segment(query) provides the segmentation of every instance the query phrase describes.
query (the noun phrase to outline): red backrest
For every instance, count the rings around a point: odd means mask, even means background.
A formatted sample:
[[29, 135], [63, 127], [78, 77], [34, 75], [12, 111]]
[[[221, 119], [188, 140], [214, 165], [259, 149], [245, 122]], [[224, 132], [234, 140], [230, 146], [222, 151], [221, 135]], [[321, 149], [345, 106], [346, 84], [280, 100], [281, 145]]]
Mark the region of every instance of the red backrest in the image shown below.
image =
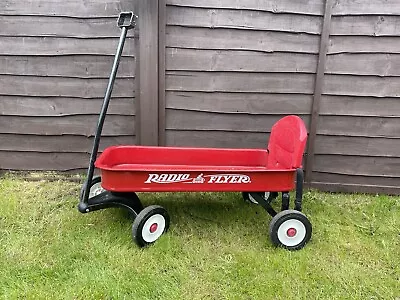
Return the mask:
[[307, 131], [303, 121], [297, 116], [291, 115], [283, 118], [276, 122], [272, 128], [268, 146], [269, 153], [267, 169], [285, 169], [300, 168], [302, 165], [302, 159], [306, 144], [307, 138]]

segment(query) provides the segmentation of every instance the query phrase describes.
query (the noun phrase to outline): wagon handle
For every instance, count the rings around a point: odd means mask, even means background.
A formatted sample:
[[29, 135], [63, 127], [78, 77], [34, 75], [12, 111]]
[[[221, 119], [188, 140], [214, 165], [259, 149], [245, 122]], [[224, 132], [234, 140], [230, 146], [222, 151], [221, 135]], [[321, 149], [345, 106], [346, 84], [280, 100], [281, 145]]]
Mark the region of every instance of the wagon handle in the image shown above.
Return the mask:
[[80, 200], [79, 206], [79, 210], [83, 212], [88, 212], [89, 210], [88, 204], [90, 189], [91, 184], [94, 172], [95, 166], [94, 166], [98, 151], [100, 140], [101, 134], [110, 100], [116, 76], [128, 30], [135, 27], [136, 23], [137, 16], [132, 13], [134, 12], [121, 12], [118, 18], [117, 24], [121, 29], [121, 33], [110, 76], [109, 79], [103, 103], [99, 117], [94, 139], [92, 151], [90, 157], [89, 165], [87, 173], [87, 178], [84, 184], [83, 189], [84, 192]]

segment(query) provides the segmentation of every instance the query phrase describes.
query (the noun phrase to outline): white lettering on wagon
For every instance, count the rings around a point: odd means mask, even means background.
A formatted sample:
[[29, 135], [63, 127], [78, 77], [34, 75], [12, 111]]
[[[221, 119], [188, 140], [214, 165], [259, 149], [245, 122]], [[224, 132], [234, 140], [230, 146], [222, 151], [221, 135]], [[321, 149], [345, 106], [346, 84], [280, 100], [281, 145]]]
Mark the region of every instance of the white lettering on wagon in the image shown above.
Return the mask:
[[184, 182], [188, 180], [190, 180], [190, 174], [149, 174], [149, 176], [145, 183], [159, 183], [163, 184], [168, 183], [173, 183]]
[[244, 184], [251, 183], [251, 180], [249, 176], [240, 174], [219, 174], [215, 175], [211, 175], [207, 176], [204, 177], [209, 177], [208, 183], [225, 184]]
[[238, 174], [224, 174], [206, 175], [200, 174], [194, 178], [190, 178], [190, 174], [180, 173], [177, 174], [173, 173], [164, 173], [160, 174], [150, 174], [145, 182], [146, 184], [153, 183], [165, 184], [172, 183], [202, 184], [204, 183], [209, 184], [246, 184], [251, 183], [251, 179], [248, 175]]

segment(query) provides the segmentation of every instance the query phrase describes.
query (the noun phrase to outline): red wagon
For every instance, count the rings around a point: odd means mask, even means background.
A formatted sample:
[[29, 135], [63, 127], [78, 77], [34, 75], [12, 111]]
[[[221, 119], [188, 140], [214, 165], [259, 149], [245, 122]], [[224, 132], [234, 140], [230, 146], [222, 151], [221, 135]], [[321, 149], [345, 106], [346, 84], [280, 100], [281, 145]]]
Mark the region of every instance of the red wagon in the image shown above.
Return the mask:
[[[122, 30], [121, 37], [98, 125], [89, 167], [87, 180], [82, 189], [79, 210], [84, 213], [108, 207], [117, 206], [127, 208], [135, 217], [132, 229], [133, 240], [141, 247], [155, 242], [169, 228], [169, 217], [167, 211], [160, 206], [154, 205], [144, 208], [135, 192], [180, 192], [221, 191], [242, 192], [244, 199], [261, 205], [273, 218], [270, 224], [270, 236], [273, 243], [288, 249], [301, 249], [309, 240], [313, 229], [307, 217], [301, 212], [303, 184], [302, 160], [308, 133], [302, 120], [296, 116], [287, 116], [278, 121], [272, 128], [267, 149], [232, 149], [134, 146], [114, 146], [108, 148], [96, 159], [101, 132], [127, 30], [134, 25], [134, 15], [130, 13], [121, 13], [118, 23]], [[282, 193], [282, 211], [278, 213], [271, 207], [271, 201], [278, 197], [278, 192]], [[289, 191], [296, 189], [296, 193], [293, 210], [289, 208]], [[101, 177], [93, 177], [94, 165], [101, 170]]]

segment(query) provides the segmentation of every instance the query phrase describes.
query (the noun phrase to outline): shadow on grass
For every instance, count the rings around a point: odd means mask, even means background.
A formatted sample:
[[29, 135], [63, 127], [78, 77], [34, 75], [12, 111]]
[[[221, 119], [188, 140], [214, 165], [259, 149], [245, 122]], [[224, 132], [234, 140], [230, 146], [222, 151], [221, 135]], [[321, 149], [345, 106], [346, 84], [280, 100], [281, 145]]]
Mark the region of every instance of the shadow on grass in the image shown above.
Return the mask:
[[[228, 227], [243, 219], [243, 223], [248, 223], [247, 217], [270, 219], [269, 215], [265, 212], [263, 208], [257, 205], [245, 202], [238, 193], [221, 193], [221, 196], [216, 193], [168, 193], [146, 194], [140, 193], [139, 196], [144, 206], [155, 205], [161, 205], [167, 210], [174, 224], [186, 224], [188, 217], [199, 222], [208, 222], [218, 224], [223, 227]], [[117, 215], [126, 218], [128, 221], [133, 219], [125, 209], [118, 209]]]
[[[235, 243], [245, 246], [249, 244], [253, 244], [265, 247], [265, 243], [269, 243], [268, 228], [271, 218], [260, 206], [244, 202], [240, 193], [147, 193], [141, 193], [139, 196], [144, 206], [155, 205], [161, 205], [168, 211], [171, 220], [169, 237], [176, 242], [194, 239], [209, 242], [225, 241], [227, 243]], [[101, 218], [107, 218], [107, 223], [117, 225], [114, 229], [118, 230], [128, 227], [132, 224], [133, 219], [125, 209], [108, 209], [108, 212], [103, 212]]]

